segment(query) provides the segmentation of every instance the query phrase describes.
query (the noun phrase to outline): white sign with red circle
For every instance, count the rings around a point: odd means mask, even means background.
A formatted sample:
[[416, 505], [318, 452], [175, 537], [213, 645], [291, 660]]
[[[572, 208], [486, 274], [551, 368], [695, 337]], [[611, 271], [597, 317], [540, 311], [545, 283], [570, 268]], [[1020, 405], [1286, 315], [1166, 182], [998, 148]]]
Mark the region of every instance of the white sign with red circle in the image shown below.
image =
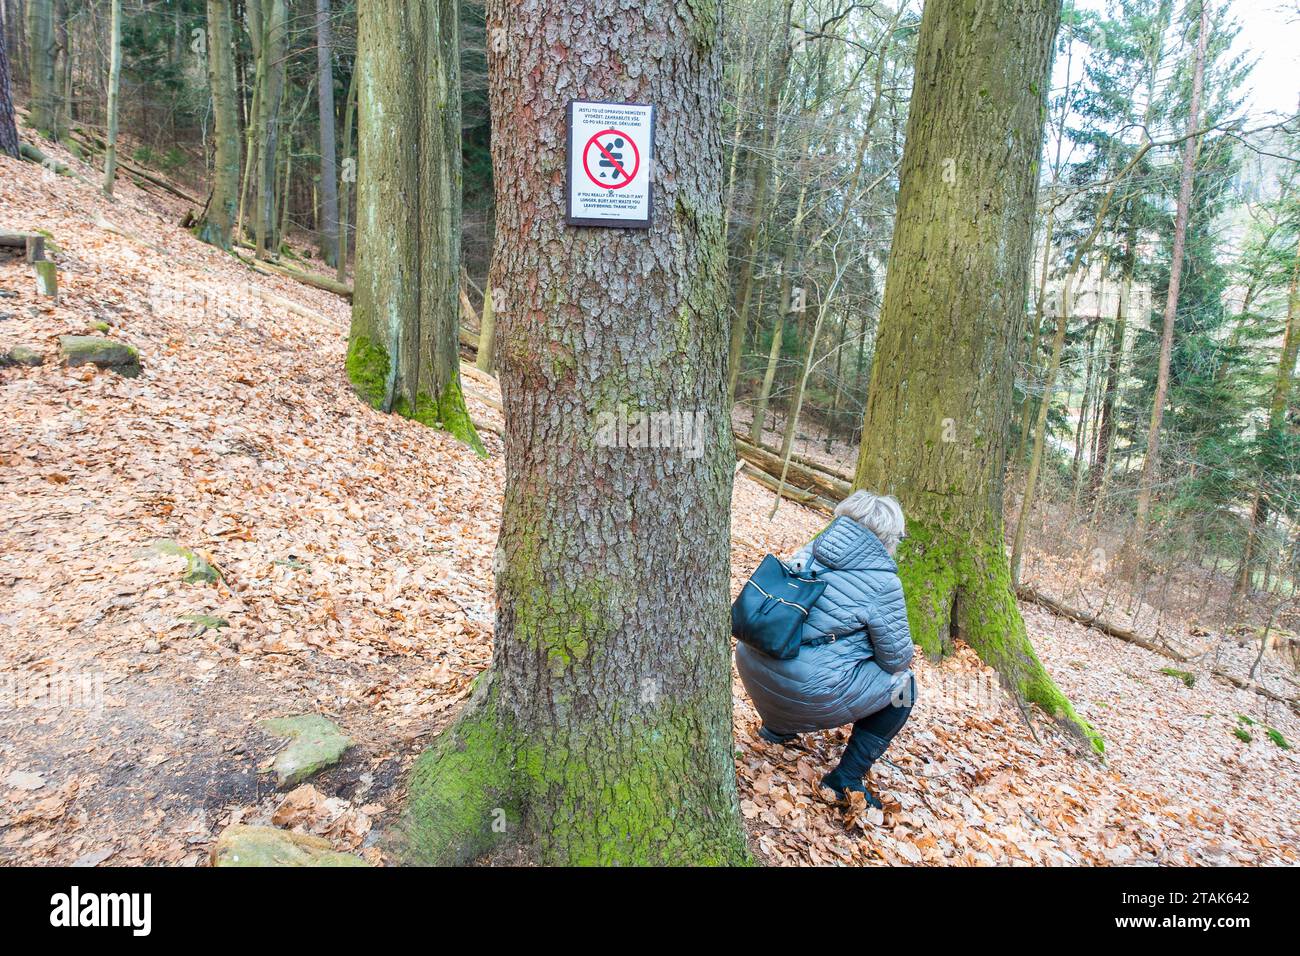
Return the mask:
[[649, 105], [574, 101], [569, 106], [568, 171], [568, 199], [567, 222], [574, 225], [625, 228], [648, 228], [651, 223], [654, 109]]

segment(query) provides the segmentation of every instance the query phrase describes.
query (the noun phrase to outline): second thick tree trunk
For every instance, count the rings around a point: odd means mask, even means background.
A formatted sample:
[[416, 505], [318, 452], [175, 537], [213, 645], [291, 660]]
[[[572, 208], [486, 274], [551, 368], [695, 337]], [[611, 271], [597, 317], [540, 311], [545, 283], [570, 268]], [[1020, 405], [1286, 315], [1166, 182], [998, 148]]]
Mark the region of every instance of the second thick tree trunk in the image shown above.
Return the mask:
[[466, 411], [458, 373], [458, 342], [461, 204], [460, 103], [457, 0], [367, 0], [359, 6], [357, 76], [360, 114], [355, 285], [347, 371], [357, 393], [372, 406], [448, 430], [482, 453], [483, 448]]
[[930, 653], [940, 653], [959, 635], [1003, 675], [1015, 692], [1088, 736], [1099, 750], [1100, 738], [1076, 714], [1034, 654], [1012, 591], [1004, 538], [1001, 498], [1016, 352], [1025, 318], [1037, 165], [1043, 124], [1042, 105], [1060, 6], [1056, 0], [927, 0], [922, 18], [896, 219], [855, 485], [898, 495], [909, 518], [900, 564], [914, 640]]

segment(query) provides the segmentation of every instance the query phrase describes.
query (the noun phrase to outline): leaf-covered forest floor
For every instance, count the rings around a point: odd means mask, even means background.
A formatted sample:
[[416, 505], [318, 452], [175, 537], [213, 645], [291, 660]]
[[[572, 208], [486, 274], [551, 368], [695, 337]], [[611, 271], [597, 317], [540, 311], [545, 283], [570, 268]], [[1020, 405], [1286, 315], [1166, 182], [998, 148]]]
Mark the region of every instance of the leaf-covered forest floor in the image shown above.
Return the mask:
[[[263, 277], [176, 226], [183, 208], [123, 181], [112, 204], [90, 185], [0, 157], [0, 229], [49, 230], [59, 271], [59, 302], [37, 296], [30, 266], [0, 254], [0, 352], [25, 343], [46, 353], [45, 366], [0, 368], [0, 863], [204, 864], [217, 833], [232, 822], [268, 823], [320, 833], [335, 846], [384, 863], [376, 835], [395, 818], [409, 764], [466, 699], [471, 679], [489, 663], [493, 612], [491, 569], [503, 475], [500, 438], [486, 429], [486, 462], [438, 430], [376, 412], [355, 399], [341, 374], [349, 310], [342, 300], [282, 278]], [[941, 664], [918, 662], [919, 704], [873, 781], [886, 811], [837, 811], [815, 787], [843, 743], [842, 730], [808, 736], [795, 748], [759, 742], [757, 717], [735, 681], [736, 747], [742, 809], [756, 849], [771, 864], [1296, 863], [1300, 764], [1264, 728], [1300, 741], [1300, 721], [1287, 709], [1202, 673], [1192, 687], [1160, 672], [1168, 660], [1025, 605], [1027, 624], [1048, 669], [1109, 744], [1105, 763], [1083, 756], [1045, 719], [1030, 726], [968, 649]], [[269, 766], [281, 742], [257, 728], [261, 718], [323, 713], [355, 740], [343, 760], [290, 794], [277, 791]], [[822, 517], [787, 503], [769, 524], [770, 493], [740, 477], [733, 502], [733, 585], [737, 587], [764, 551], [791, 552], [822, 525]], [[137, 346], [145, 369], [138, 379], [58, 362], [58, 335], [99, 334]], [[500, 429], [494, 381], [467, 370], [466, 392], [475, 419]], [[187, 560], [161, 541], [191, 550], [221, 572], [216, 583], [185, 583]], [[43, 689], [78, 675], [90, 695], [56, 707]], [[1288, 667], [1269, 660], [1269, 686], [1295, 697]], [[1252, 649], [1228, 649], [1217, 663], [1245, 676]]]

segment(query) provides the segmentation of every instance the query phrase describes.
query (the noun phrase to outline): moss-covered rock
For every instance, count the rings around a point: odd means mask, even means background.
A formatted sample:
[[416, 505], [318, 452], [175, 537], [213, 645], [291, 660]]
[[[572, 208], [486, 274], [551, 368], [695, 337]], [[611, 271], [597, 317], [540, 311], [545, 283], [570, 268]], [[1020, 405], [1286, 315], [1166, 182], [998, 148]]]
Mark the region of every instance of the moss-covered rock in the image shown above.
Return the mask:
[[369, 865], [366, 861], [346, 853], [333, 850], [328, 842], [320, 838], [270, 827], [236, 824], [226, 828], [220, 835], [211, 852], [211, 864], [215, 867], [258, 867], [281, 866], [333, 867], [364, 867]]
[[66, 364], [70, 367], [91, 364], [101, 368], [112, 370], [127, 377], [134, 377], [141, 372], [141, 364], [137, 350], [129, 344], [97, 336], [78, 336], [66, 335], [59, 338], [61, 353]]
[[259, 726], [273, 735], [293, 738], [287, 747], [277, 756], [273, 766], [279, 787], [294, 786], [338, 761], [352, 742], [333, 722], [319, 715], [301, 715], [261, 721]]
[[32, 367], [43, 365], [45, 361], [45, 355], [33, 346], [19, 345], [10, 349], [4, 356], [0, 357], [0, 364], [25, 366]]

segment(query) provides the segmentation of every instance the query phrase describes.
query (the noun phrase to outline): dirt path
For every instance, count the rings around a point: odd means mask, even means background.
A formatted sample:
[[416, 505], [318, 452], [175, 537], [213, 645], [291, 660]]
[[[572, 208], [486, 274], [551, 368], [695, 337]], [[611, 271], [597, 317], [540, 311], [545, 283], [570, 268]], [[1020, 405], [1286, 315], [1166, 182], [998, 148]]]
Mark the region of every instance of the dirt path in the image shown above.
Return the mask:
[[[216, 834], [230, 822], [278, 822], [323, 833], [339, 847], [382, 860], [373, 836], [393, 819], [406, 769], [432, 733], [444, 726], [491, 655], [491, 570], [503, 473], [498, 438], [484, 434], [492, 457], [483, 462], [443, 434], [369, 409], [354, 398], [342, 377], [347, 306], [328, 294], [253, 272], [173, 226], [180, 212], [123, 183], [119, 203], [107, 204], [91, 187], [0, 157], [0, 226], [51, 231], [60, 272], [61, 300], [40, 299], [22, 261], [0, 258], [0, 351], [30, 343], [48, 354], [45, 366], [0, 371], [0, 862], [202, 864]], [[758, 848], [774, 863], [1295, 862], [1297, 759], [1260, 732], [1269, 723], [1294, 742], [1300, 729], [1293, 715], [1266, 711], [1263, 699], [1204, 678], [1193, 689], [1160, 674], [1161, 659], [1026, 607], [1030, 628], [1051, 671], [1110, 744], [1109, 765], [1077, 758], [1050, 726], [1038, 723], [1039, 743], [969, 651], [939, 666], [918, 664], [921, 704], [875, 783], [887, 800], [886, 813], [840, 813], [821, 799], [814, 784], [841, 745], [839, 732], [812, 735], [798, 748], [771, 748], [756, 741], [757, 720], [737, 682], [737, 759], [744, 812]], [[342, 761], [284, 806], [268, 769], [280, 742], [257, 730], [258, 719], [323, 712], [357, 741]], [[791, 551], [821, 526], [821, 518], [787, 503], [769, 525], [770, 495], [741, 479], [733, 502], [735, 585], [766, 550]], [[102, 334], [138, 347], [146, 370], [135, 380], [56, 362], [60, 334]], [[184, 583], [185, 561], [156, 544], [170, 541], [206, 555], [225, 577], [216, 583]], [[499, 414], [472, 396], [492, 392], [491, 380], [477, 379], [469, 390], [472, 414], [499, 424]], [[1257, 721], [1249, 745], [1234, 737], [1238, 713]]]

